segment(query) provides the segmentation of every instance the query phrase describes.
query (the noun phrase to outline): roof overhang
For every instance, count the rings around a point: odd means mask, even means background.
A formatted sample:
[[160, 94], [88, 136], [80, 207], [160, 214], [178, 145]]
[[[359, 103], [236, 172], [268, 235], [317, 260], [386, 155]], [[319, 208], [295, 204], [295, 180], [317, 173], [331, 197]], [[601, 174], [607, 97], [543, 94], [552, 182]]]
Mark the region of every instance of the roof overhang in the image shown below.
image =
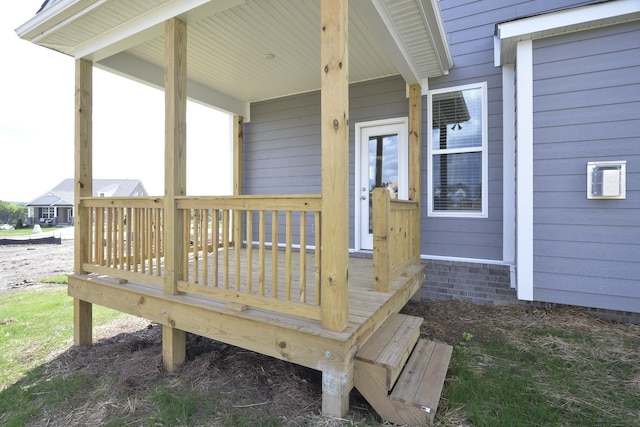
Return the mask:
[[[303, 2], [293, 0], [58, 0], [16, 30], [21, 38], [74, 57], [91, 60], [95, 66], [158, 88], [164, 88], [164, 22], [176, 16], [188, 25], [188, 95], [191, 100], [249, 118], [249, 107], [252, 102], [316, 90], [320, 88], [320, 2]], [[408, 84], [425, 84], [428, 78], [446, 74], [453, 64], [437, 0], [359, 0], [350, 2], [349, 16], [350, 64], [350, 81], [356, 82], [400, 74]]]
[[497, 24], [494, 39], [495, 66], [515, 63], [517, 43], [521, 41], [538, 39], [622, 23], [640, 19], [640, 0], [617, 0], [599, 3], [530, 17]]

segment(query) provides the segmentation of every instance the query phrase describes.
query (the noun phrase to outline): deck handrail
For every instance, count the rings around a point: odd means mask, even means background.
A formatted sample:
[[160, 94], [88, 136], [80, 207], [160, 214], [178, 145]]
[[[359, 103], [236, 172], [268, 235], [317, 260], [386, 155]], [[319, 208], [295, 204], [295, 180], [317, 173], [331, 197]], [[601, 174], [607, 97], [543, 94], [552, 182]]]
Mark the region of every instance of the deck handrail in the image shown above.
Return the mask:
[[[232, 309], [243, 310], [250, 307], [320, 320], [320, 261], [321, 251], [315, 250], [313, 257], [307, 255], [307, 248], [317, 247], [320, 240], [321, 195], [244, 195], [232, 196], [176, 197], [177, 209], [183, 212], [185, 225], [184, 236], [185, 251], [184, 264], [186, 275], [177, 285], [178, 291], [227, 301]], [[271, 247], [271, 257], [266, 257], [266, 250]], [[311, 222], [308, 217], [311, 212], [314, 216]]]
[[89, 273], [104, 274], [127, 280], [138, 280], [158, 286], [163, 286], [163, 232], [164, 226], [163, 199], [156, 197], [81, 197], [80, 208], [88, 210], [90, 228], [87, 241], [88, 247], [86, 252], [88, 259], [82, 261], [83, 270]]
[[387, 292], [391, 291], [391, 282], [408, 266], [419, 262], [419, 255], [416, 251], [417, 246], [415, 241], [417, 234], [414, 229], [418, 222], [419, 208], [419, 202], [412, 201], [392, 199], [388, 190], [384, 188], [377, 188], [372, 191], [373, 203], [373, 241], [374, 287], [375, 291]]

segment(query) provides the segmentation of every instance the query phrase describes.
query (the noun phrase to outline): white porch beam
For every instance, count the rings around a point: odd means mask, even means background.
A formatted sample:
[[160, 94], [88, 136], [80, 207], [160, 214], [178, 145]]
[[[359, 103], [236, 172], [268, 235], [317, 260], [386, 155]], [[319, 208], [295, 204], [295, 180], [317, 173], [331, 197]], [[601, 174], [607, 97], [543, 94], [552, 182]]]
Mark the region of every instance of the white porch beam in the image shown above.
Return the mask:
[[[406, 40], [412, 30], [407, 31], [400, 19], [394, 11], [389, 9], [385, 0], [354, 1], [352, 6], [365, 20], [371, 27], [378, 43], [392, 61], [408, 85], [418, 84], [426, 87], [426, 79], [433, 76], [431, 72], [424, 69], [424, 63], [420, 64], [412, 55], [412, 49], [407, 45]], [[413, 0], [410, 4], [414, 12], [422, 21], [424, 31], [417, 36], [420, 41], [431, 45], [440, 75], [447, 74], [453, 65], [452, 57], [445, 34], [444, 25], [440, 16], [438, 2], [434, 0]], [[413, 33], [410, 37], [415, 44], [416, 40]]]
[[[164, 90], [164, 69], [154, 64], [147, 62], [127, 53], [122, 52], [105, 59], [100, 62], [95, 64], [96, 67], [104, 70], [148, 85], [157, 89]], [[250, 107], [249, 103], [230, 96], [192, 80], [187, 81], [187, 96], [189, 100], [235, 115], [243, 116], [245, 123], [250, 121]]]
[[353, 1], [351, 5], [375, 31], [372, 32], [376, 39], [377, 44], [383, 49], [385, 53], [396, 67], [407, 84], [422, 84], [422, 78], [416, 66], [410, 59], [408, 52], [401, 42], [401, 38], [394, 29], [393, 21], [387, 13], [385, 8], [381, 6], [379, 1], [375, 0], [371, 1]]

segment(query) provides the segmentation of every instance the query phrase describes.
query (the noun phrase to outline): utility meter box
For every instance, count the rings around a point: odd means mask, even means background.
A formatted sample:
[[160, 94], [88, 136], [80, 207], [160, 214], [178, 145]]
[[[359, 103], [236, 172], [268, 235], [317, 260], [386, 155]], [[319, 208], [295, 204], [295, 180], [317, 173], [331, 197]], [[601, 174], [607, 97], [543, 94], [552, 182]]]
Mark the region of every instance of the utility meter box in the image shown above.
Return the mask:
[[626, 161], [605, 161], [603, 162], [589, 162], [587, 165], [587, 199], [626, 199]]

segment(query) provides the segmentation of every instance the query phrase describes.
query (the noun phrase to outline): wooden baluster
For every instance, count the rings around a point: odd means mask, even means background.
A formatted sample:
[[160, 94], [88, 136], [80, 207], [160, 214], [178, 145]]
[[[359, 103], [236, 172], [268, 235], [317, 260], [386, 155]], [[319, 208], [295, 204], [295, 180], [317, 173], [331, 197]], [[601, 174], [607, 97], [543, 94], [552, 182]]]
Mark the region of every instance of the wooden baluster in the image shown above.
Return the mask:
[[300, 289], [299, 302], [306, 303], [306, 239], [307, 217], [307, 211], [301, 211], [300, 214], [300, 262], [299, 260], [300, 268]]
[[105, 238], [104, 234], [105, 230], [105, 225], [106, 217], [104, 208], [100, 207], [101, 208], [96, 208], [95, 227], [96, 231], [97, 257], [97, 264], [102, 266], [105, 265], [105, 246]]
[[106, 214], [107, 212], [106, 219], [107, 224], [106, 235], [106, 253], [105, 264], [108, 268], [112, 266], [113, 255], [112, 250], [113, 250], [112, 246], [113, 236], [112, 237], [113, 229], [113, 208], [106, 208]]
[[287, 210], [285, 216], [286, 219], [285, 222], [286, 246], [285, 251], [285, 297], [287, 301], [291, 300], [292, 271], [292, 264], [291, 260], [292, 256], [292, 211]]
[[224, 209], [223, 212], [223, 228], [222, 230], [224, 264], [223, 269], [223, 283], [225, 289], [229, 289], [229, 232], [229, 210]]
[[207, 286], [209, 282], [208, 277], [208, 248], [209, 232], [208, 234], [209, 226], [208, 227], [209, 219], [209, 210], [205, 209], [201, 218], [202, 242], [202, 251], [203, 269], [203, 273], [202, 284]]
[[115, 226], [117, 231], [116, 236], [116, 245], [117, 249], [116, 256], [116, 268], [120, 269], [124, 269], [124, 249], [125, 237], [123, 219], [124, 221], [124, 208], [118, 207], [115, 212], [115, 216], [116, 222]]
[[[182, 257], [183, 265], [182, 269], [184, 274], [183, 280], [189, 280], [189, 255], [191, 248], [190, 232], [191, 224], [191, 217], [192, 213], [190, 209], [185, 209], [181, 211], [183, 216], [182, 226], [183, 230], [182, 234], [183, 238], [183, 248], [184, 248]], [[180, 211], [178, 211], [178, 215], [180, 215]]]
[[97, 228], [95, 225], [95, 208], [89, 208], [87, 214], [89, 226], [88, 235], [88, 242], [87, 240], [88, 247], [87, 262], [91, 264], [97, 264], [97, 249], [96, 245], [97, 237]]
[[131, 225], [131, 229], [129, 231], [129, 235], [134, 237], [132, 238], [133, 243], [132, 252], [129, 259], [135, 272], [141, 272], [142, 268], [141, 263], [141, 254], [142, 250], [141, 246], [144, 241], [143, 214], [144, 208], [138, 207], [132, 209], [132, 214], [134, 221]]
[[134, 253], [137, 257], [137, 263], [135, 260], [134, 263], [136, 270], [144, 274], [146, 273], [145, 259], [144, 255], [147, 238], [146, 234], [147, 230], [146, 226], [147, 208], [135, 208], [136, 216], [136, 224], [135, 233], [137, 237], [136, 242], [136, 248]]
[[272, 213], [272, 298], [278, 298], [278, 211], [273, 210]]
[[147, 233], [147, 243], [145, 246], [145, 251], [144, 258], [148, 268], [149, 268], [149, 275], [153, 275], [153, 258], [151, 254], [151, 244], [153, 237], [153, 228], [151, 219], [153, 214], [152, 208], [145, 208], [144, 212], [146, 213], [145, 217], [145, 221]]
[[321, 305], [321, 259], [322, 255], [321, 246], [321, 213], [317, 211], [315, 213], [315, 237], [314, 235], [315, 243], [315, 301], [315, 305]]
[[163, 256], [164, 248], [163, 249], [164, 243], [162, 239], [164, 224], [164, 213], [161, 208], [157, 208], [156, 211], [155, 236], [155, 246], [156, 268], [156, 272], [157, 276], [162, 276], [161, 257]]
[[253, 238], [252, 211], [247, 209], [246, 214], [246, 237], [247, 241], [246, 250], [246, 269], [247, 273], [246, 283], [246, 290], [249, 294], [253, 292], [252, 287], [252, 242]]
[[235, 210], [233, 213], [233, 225], [234, 257], [234, 263], [235, 289], [240, 291], [241, 275], [241, 263], [242, 235], [241, 212], [240, 210]]
[[199, 283], [199, 258], [200, 234], [199, 230], [201, 213], [201, 209], [195, 209], [194, 214], [192, 226], [193, 232], [193, 279], [193, 283]]
[[261, 210], [259, 212], [259, 294], [264, 296], [265, 292], [265, 252], [266, 228], [265, 211]]
[[127, 218], [126, 232], [127, 232], [125, 252], [127, 259], [127, 270], [131, 271], [133, 266], [131, 260], [133, 256], [133, 232], [130, 230], [133, 230], [132, 222], [133, 220], [133, 208], [127, 208], [126, 218]]
[[219, 267], [219, 256], [220, 234], [220, 212], [217, 208], [212, 211], [212, 271], [212, 277], [213, 275], [212, 286], [214, 287], [218, 287], [219, 281], [218, 277]]

